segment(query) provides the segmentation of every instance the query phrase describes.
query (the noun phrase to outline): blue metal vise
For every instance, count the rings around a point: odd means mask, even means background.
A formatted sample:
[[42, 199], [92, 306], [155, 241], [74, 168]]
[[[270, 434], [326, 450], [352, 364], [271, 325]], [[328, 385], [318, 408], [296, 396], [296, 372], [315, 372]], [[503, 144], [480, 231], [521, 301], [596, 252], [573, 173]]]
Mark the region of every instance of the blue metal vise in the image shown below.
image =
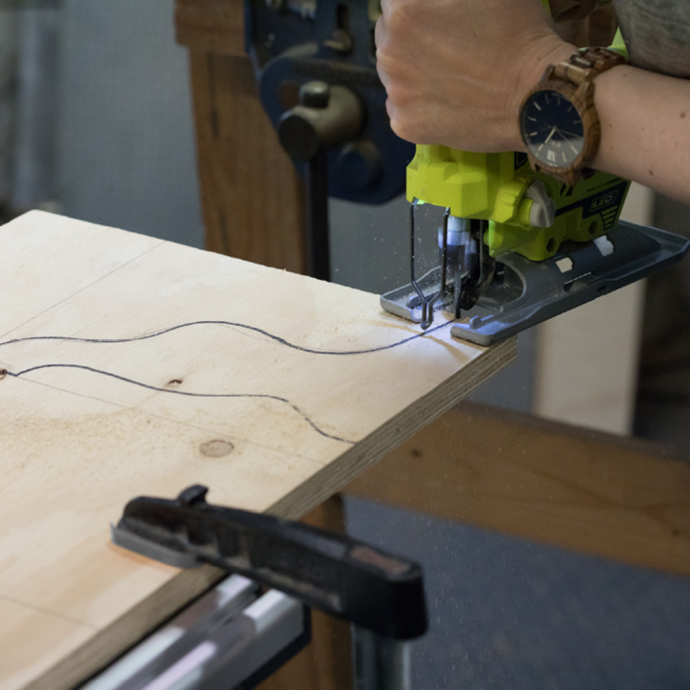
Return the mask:
[[[330, 86], [334, 93], [358, 102], [359, 115], [338, 129], [338, 136], [327, 135], [322, 143], [327, 156], [328, 196], [372, 205], [383, 203], [401, 194], [405, 189], [407, 165], [414, 157], [414, 146], [396, 136], [391, 129], [385, 106], [386, 93], [376, 71], [374, 27], [381, 8], [378, 0], [245, 0], [246, 49], [251, 58], [263, 106], [301, 174], [306, 168], [300, 161], [309, 161], [316, 135], [302, 120], [310, 120], [309, 108], [318, 115], [323, 103], [300, 101], [300, 88], [309, 83], [322, 82]], [[328, 107], [326, 95], [326, 107], [337, 110], [337, 99], [332, 97], [333, 105]], [[328, 118], [337, 120], [340, 115], [336, 112]]]

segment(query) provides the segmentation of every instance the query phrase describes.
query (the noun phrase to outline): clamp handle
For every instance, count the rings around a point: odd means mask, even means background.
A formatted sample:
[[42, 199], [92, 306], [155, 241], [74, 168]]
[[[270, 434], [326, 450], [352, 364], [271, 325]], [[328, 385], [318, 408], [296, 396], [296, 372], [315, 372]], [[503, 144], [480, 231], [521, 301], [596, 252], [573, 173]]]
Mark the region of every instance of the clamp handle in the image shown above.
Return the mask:
[[315, 608], [391, 639], [408, 640], [421, 636], [428, 629], [422, 571], [419, 565], [348, 537], [270, 515], [211, 505], [206, 502], [207, 487], [196, 485], [186, 489], [174, 500], [139, 496], [128, 503], [117, 526], [112, 526], [112, 541], [117, 545], [177, 567], [196, 567], [207, 563], [254, 580], [265, 586], [279, 590]]

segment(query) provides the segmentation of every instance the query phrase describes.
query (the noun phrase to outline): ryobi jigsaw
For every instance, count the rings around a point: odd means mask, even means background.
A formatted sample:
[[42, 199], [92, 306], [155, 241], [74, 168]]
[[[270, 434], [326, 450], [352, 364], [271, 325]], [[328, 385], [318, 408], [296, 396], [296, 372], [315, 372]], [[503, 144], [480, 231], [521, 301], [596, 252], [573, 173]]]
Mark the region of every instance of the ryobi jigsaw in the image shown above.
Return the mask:
[[[452, 335], [486, 345], [504, 339], [549, 318], [640, 279], [683, 258], [690, 248], [688, 240], [656, 229], [636, 226], [619, 220], [630, 182], [609, 174], [589, 170], [580, 180], [562, 172], [579, 156], [584, 156], [584, 117], [570, 100], [578, 97], [593, 108], [593, 86], [584, 81], [598, 61], [609, 60], [608, 68], [624, 60], [611, 52], [591, 48], [564, 69], [572, 72], [566, 94], [544, 87], [530, 96], [522, 108], [522, 134], [531, 155], [511, 152], [486, 154], [465, 152], [438, 145], [417, 146], [415, 157], [407, 169], [407, 197], [411, 204], [411, 283], [381, 296], [384, 310], [421, 323], [423, 330], [433, 324], [435, 307], [457, 321], [452, 328]], [[446, 208], [439, 236], [439, 266], [417, 280], [415, 276], [415, 211], [422, 202]], [[619, 31], [611, 50], [627, 57], [625, 45]], [[539, 172], [545, 166], [552, 174]]]

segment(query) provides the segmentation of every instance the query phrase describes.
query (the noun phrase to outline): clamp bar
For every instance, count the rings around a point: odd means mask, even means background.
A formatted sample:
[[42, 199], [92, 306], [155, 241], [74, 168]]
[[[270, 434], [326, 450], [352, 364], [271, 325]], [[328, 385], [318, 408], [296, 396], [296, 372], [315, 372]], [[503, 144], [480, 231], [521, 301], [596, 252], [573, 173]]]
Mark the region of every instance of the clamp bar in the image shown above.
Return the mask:
[[227, 690], [231, 688], [252, 689], [303, 648], [310, 640], [310, 610], [294, 599], [272, 589], [261, 597], [256, 583], [237, 575], [232, 575], [159, 630], [85, 685], [81, 690], [178, 690], [191, 687], [207, 690]]

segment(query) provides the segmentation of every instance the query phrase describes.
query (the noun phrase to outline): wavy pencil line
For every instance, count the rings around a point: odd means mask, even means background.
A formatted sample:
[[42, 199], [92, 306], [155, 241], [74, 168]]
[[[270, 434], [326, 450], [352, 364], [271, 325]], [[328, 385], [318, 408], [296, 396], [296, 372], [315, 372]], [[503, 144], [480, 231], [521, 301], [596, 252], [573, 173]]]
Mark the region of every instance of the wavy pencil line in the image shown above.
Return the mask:
[[[295, 344], [282, 337], [255, 326], [223, 320], [201, 320], [179, 324], [152, 333], [126, 338], [103, 339], [99, 338], [84, 338], [68, 336], [33, 336], [8, 340], [0, 343], [0, 347], [21, 343], [36, 341], [62, 341], [95, 344], [118, 344], [136, 342], [160, 337], [175, 331], [192, 327], [208, 325], [242, 329], [264, 336], [283, 346], [309, 354], [335, 356], [360, 355], [390, 350], [431, 334], [454, 323], [449, 321], [391, 344], [358, 350], [327, 350], [304, 347]], [[157, 387], [107, 371], [79, 364], [59, 364], [55, 363], [35, 366], [19, 372], [6, 371], [7, 375], [19, 377], [38, 370], [53, 368], [69, 368], [85, 370], [157, 392], [200, 398], [260, 398], [274, 400], [288, 405], [294, 410], [318, 433], [327, 438], [352, 445], [354, 442], [328, 433], [322, 429], [306, 414], [287, 398], [265, 394], [221, 394], [188, 392]]]
[[25, 342], [47, 340], [90, 343], [95, 344], [112, 344], [136, 342], [163, 336], [174, 331], [191, 327], [205, 325], [211, 325], [242, 329], [260, 334], [280, 344], [295, 350], [310, 354], [340, 356], [368, 354], [393, 349], [415, 340], [431, 334], [454, 323], [454, 321], [449, 321], [391, 344], [377, 347], [358, 350], [324, 350], [300, 346], [258, 327], [240, 323], [221, 320], [203, 320], [180, 324], [149, 334], [125, 338], [112, 339], [84, 338], [65, 336], [33, 336], [0, 342], [0, 347]]
[[6, 375], [18, 378], [29, 373], [44, 369], [61, 368], [80, 369], [108, 377], [153, 391], [196, 398], [250, 398], [274, 400], [288, 405], [296, 412], [319, 434], [329, 439], [352, 445], [356, 442], [330, 434], [322, 429], [305, 413], [297, 406], [288, 399], [278, 396], [266, 394], [229, 394], [199, 393], [162, 388], [154, 386], [107, 371], [79, 364], [45, 364], [32, 367], [19, 372], [6, 371]]

